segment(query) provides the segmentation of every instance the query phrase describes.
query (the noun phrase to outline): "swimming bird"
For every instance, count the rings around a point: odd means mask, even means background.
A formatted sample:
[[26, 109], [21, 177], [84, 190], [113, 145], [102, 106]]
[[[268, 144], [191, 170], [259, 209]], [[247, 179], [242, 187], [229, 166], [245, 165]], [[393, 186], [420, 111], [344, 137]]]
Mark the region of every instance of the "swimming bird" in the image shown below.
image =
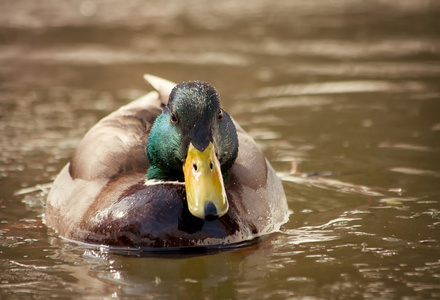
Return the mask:
[[288, 209], [282, 185], [275, 172], [255, 142], [232, 118], [221, 105], [219, 92], [210, 84], [199, 80], [177, 84], [152, 75], [144, 75], [146, 79], [156, 90], [120, 108], [101, 120], [88, 131], [74, 152], [72, 157], [56, 178], [46, 201], [45, 223], [64, 238], [87, 243], [112, 246], [132, 247], [144, 249], [166, 249], [192, 247], [212, 247], [239, 244], [279, 230], [288, 218]]

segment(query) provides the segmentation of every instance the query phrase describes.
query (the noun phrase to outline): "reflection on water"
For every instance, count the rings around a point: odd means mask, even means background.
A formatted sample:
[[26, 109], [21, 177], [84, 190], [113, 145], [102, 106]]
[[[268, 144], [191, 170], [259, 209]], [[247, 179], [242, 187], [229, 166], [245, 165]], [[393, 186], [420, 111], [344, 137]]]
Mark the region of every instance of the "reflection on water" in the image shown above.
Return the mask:
[[[236, 299], [277, 298], [440, 298], [440, 194], [438, 189], [440, 140], [440, 40], [438, 35], [440, 6], [435, 1], [304, 1], [276, 2], [264, 0], [249, 2], [228, 0], [217, 4], [192, 0], [179, 1], [125, 1], [123, 6], [115, 2], [74, 0], [70, 1], [3, 1], [0, 8], [0, 298], [21, 297], [112, 297], [137, 296], [162, 299], [195, 298]], [[132, 257], [109, 253], [107, 249], [88, 249], [61, 239], [41, 224], [45, 198], [51, 182], [68, 159], [85, 132], [102, 117], [148, 90], [141, 76], [149, 72], [177, 82], [198, 79], [212, 82], [221, 93], [225, 108], [257, 141], [283, 181], [292, 214], [289, 222], [281, 231], [256, 245], [231, 251], [198, 256]]]

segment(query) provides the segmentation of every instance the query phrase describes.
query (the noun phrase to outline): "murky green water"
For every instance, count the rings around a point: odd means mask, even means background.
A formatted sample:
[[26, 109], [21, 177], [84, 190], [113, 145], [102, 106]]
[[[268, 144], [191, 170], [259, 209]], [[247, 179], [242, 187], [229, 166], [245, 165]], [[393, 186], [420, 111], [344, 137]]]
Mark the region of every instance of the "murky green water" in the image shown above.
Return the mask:
[[[204, 1], [46, 1], [2, 1], [0, 7], [0, 298], [77, 298], [140, 296], [161, 299], [256, 299], [317, 298], [402, 298], [415, 299], [440, 297], [440, 5], [434, 1], [284, 1], [223, 1], [219, 3]], [[221, 93], [224, 107], [256, 139], [283, 181], [292, 215], [280, 233], [254, 246], [217, 254], [191, 257], [126, 257], [78, 247], [59, 238], [41, 222], [47, 186], [67, 161], [84, 133], [100, 118], [148, 90], [141, 75], [148, 72], [177, 82], [198, 79], [212, 82]]]

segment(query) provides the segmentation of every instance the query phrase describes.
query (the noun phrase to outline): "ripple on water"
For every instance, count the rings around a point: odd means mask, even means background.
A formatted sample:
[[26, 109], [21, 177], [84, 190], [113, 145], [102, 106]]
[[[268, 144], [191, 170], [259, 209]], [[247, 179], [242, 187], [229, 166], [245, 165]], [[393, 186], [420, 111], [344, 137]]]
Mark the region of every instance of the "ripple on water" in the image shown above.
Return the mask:
[[419, 169], [415, 168], [405, 167], [392, 167], [394, 168], [390, 168], [390, 171], [404, 174], [411, 175], [425, 176], [432, 177], [436, 177], [436, 178], [440, 177], [440, 172], [435, 172], [437, 171]]
[[373, 80], [365, 81], [358, 80], [360, 81], [348, 81], [328, 82], [304, 84], [293, 84], [281, 86], [263, 88], [256, 92], [256, 96], [262, 98], [273, 97], [306, 95], [333, 94], [359, 93], [380, 92], [417, 92], [426, 90], [426, 87], [422, 83], [415, 81], [397, 82]]

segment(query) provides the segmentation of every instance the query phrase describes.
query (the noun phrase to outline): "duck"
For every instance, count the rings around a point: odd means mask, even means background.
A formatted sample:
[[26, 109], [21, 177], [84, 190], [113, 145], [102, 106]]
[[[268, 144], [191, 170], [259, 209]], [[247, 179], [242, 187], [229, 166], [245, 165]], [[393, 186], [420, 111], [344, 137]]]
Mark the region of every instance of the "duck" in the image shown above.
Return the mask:
[[246, 243], [279, 231], [281, 226], [287, 222], [289, 214], [285, 193], [280, 179], [256, 143], [233, 119], [221, 105], [219, 93], [212, 84], [201, 81], [190, 81], [177, 84], [154, 75], [144, 75], [145, 80], [155, 89], [145, 95], [121, 107], [102, 119], [87, 132], [75, 150], [70, 160], [56, 177], [47, 198], [44, 216], [45, 224], [62, 238], [86, 244], [141, 249], [146, 251], [154, 249], [187, 249], [193, 247], [224, 247]]

